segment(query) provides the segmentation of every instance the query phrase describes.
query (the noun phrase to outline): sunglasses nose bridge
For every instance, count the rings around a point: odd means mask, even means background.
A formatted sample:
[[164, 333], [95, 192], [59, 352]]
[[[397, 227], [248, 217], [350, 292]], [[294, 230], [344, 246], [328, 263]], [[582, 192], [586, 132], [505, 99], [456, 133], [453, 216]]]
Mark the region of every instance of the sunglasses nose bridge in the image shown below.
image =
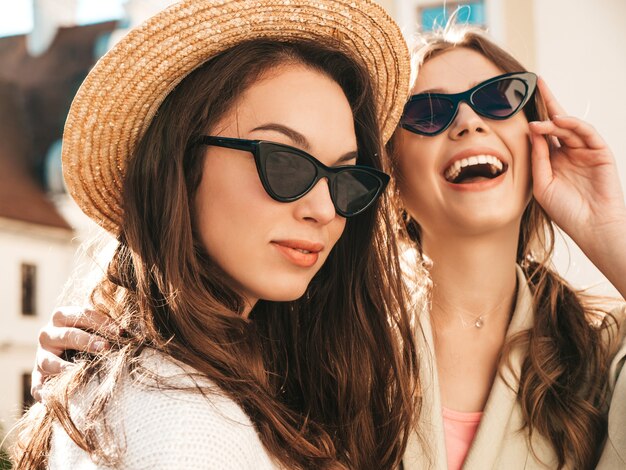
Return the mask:
[[455, 110], [455, 114], [453, 119], [456, 119], [459, 115], [460, 109], [461, 111], [462, 106], [465, 106], [465, 111], [469, 110], [473, 113], [479, 115], [481, 115], [480, 111], [479, 111], [473, 102], [472, 102], [468, 99], [463, 99], [458, 102]]
[[[454, 127], [457, 120], [461, 117], [466, 117], [465, 113], [470, 111], [469, 117], [480, 120], [484, 125], [483, 117], [490, 117], [485, 114], [475, 102], [474, 98], [476, 94], [483, 87], [479, 86], [457, 95], [454, 101], [454, 107], [448, 125], [450, 127]], [[464, 104], [467, 109], [463, 110], [461, 109]]]
[[337, 214], [337, 210], [331, 188], [332, 184], [328, 176], [319, 171], [315, 180], [305, 194], [301, 196], [301, 200], [299, 212], [302, 218], [316, 221], [323, 224], [329, 223]]
[[451, 97], [450, 101], [451, 101], [453, 105], [449, 115], [449, 119], [443, 128], [439, 132], [439, 133], [443, 132], [450, 127], [454, 126], [455, 122], [458, 118], [461, 107], [464, 104], [470, 108], [474, 112], [478, 113], [473, 104], [471, 100], [472, 93], [470, 89], [470, 91]]
[[469, 97], [464, 97], [457, 102], [455, 111], [449, 125], [454, 137], [459, 137], [468, 133], [485, 131], [486, 127], [486, 124], [483, 118], [484, 116], [474, 105]]
[[456, 107], [456, 115], [458, 115], [460, 106], [464, 104], [476, 114], [482, 116], [482, 114], [478, 106], [474, 101], [474, 97], [478, 89], [472, 89], [467, 91], [463, 95], [459, 97]]

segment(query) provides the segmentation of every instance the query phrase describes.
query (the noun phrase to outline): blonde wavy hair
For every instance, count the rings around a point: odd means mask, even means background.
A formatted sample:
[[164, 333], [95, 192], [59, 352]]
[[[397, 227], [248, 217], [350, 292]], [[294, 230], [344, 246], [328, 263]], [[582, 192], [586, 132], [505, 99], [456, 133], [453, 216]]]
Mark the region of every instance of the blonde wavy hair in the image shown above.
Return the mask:
[[[576, 290], [557, 274], [551, 263], [555, 239], [555, 225], [533, 197], [522, 215], [516, 261], [524, 271], [533, 294], [534, 316], [533, 327], [516, 335], [505, 344], [501, 353], [501, 364], [507, 365], [513, 349], [520, 348], [525, 351], [519, 382], [518, 399], [530, 438], [536, 432], [548, 440], [557, 457], [559, 470], [567, 464], [577, 469], [593, 468], [599, 457], [598, 453], [607, 433], [606, 411], [608, 406], [607, 373], [617, 326], [614, 316], [597, 306], [596, 299]], [[479, 52], [506, 73], [526, 70], [521, 63], [487, 37], [483, 30], [456, 24], [453, 17], [446, 26], [418, 37], [412, 56], [413, 84], [421, 66], [430, 59], [450, 49], [463, 47]], [[404, 236], [412, 241], [421, 253], [420, 225], [401, 209], [402, 203], [398, 200], [399, 211], [397, 215], [404, 229]], [[548, 119], [548, 114], [539, 90], [524, 109], [528, 121]], [[396, 180], [400, 177], [397, 163], [395, 137], [387, 146]], [[396, 188], [396, 198], [401, 197]]]

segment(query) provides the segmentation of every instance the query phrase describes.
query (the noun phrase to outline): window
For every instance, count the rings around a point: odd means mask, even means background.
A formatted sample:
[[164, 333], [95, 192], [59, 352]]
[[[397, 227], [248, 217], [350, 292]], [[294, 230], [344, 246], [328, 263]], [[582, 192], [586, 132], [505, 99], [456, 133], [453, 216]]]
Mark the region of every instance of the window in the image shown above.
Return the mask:
[[34, 264], [23, 263], [21, 266], [21, 278], [22, 314], [25, 316], [32, 316], [36, 315], [36, 276], [37, 270]]
[[456, 17], [456, 22], [462, 24], [468, 24], [478, 26], [486, 26], [486, 22], [484, 0], [470, 0], [462, 1], [449, 1], [431, 6], [419, 7], [418, 12], [419, 21], [422, 31], [431, 31], [437, 27], [444, 26], [452, 14], [458, 10]]
[[22, 373], [22, 410], [25, 411], [33, 405], [35, 401], [31, 394], [31, 373]]

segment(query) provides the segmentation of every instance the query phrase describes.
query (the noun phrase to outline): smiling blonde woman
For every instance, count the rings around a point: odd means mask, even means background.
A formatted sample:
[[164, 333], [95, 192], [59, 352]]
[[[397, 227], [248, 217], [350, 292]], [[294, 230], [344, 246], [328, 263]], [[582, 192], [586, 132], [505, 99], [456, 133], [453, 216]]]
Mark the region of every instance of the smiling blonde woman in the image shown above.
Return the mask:
[[447, 28], [424, 37], [414, 53], [416, 78], [399, 126], [390, 146], [408, 236], [431, 281], [421, 322], [425, 335], [421, 355], [423, 403], [417, 434], [412, 437], [404, 463], [406, 470], [437, 469], [560, 469], [621, 468], [626, 460], [626, 373], [619, 373], [626, 358], [623, 300], [611, 314], [593, 306], [593, 299], [571, 288], [550, 265], [556, 225], [568, 233], [622, 294], [626, 295], [626, 209], [614, 157], [592, 126], [566, 114], [544, 83], [481, 32], [450, 24]]

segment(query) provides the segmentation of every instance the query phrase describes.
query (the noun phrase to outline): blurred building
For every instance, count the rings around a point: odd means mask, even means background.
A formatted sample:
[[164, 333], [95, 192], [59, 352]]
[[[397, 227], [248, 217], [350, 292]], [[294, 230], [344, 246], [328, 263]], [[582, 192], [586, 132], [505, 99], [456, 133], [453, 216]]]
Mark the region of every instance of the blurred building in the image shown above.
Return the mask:
[[[23, 209], [29, 220], [6, 216], [6, 212], [0, 209], [0, 258], [2, 266], [0, 273], [0, 296], [2, 303], [0, 337], [0, 369], [2, 373], [0, 384], [0, 421], [5, 432], [21, 414], [23, 407], [30, 405], [30, 374], [34, 363], [35, 341], [39, 329], [55, 304], [60, 291], [71, 270], [75, 247], [72, 242], [73, 231], [54, 209], [41, 191], [27, 179], [15, 173], [8, 173], [8, 177], [14, 178], [10, 187], [20, 192], [20, 202], [13, 198], [17, 208]], [[4, 172], [8, 166], [0, 164], [0, 170], [3, 174], [0, 184], [4, 184], [6, 180]], [[4, 186], [0, 193], [5, 193]]]
[[33, 341], [42, 322], [58, 295], [60, 287], [69, 274], [74, 248], [72, 243], [73, 231], [70, 226], [57, 210], [29, 170], [24, 157], [29, 147], [29, 135], [25, 132], [27, 120], [15, 86], [6, 82], [0, 82], [0, 264], [0, 297], [1, 301], [0, 320], [0, 369], [4, 373], [0, 385], [0, 419], [6, 430], [30, 400], [30, 371], [33, 365]]
[[97, 257], [97, 244], [80, 254], [78, 248], [85, 240], [101, 235], [100, 231], [76, 206], [66, 192], [61, 173], [61, 141], [64, 123], [73, 97], [95, 61], [132, 27], [170, 4], [174, 0], [127, 0], [124, 4], [125, 15], [118, 20], [78, 26], [79, 0], [33, 0], [33, 32], [0, 38], [0, 370], [4, 371], [0, 385], [0, 427], [6, 434], [32, 400], [30, 393], [30, 376], [34, 363], [38, 331], [47, 322], [63, 291], [66, 281], [91, 283], [93, 279], [84, 279], [91, 274], [93, 266], [89, 260], [77, 268], [77, 260], [83, 262]]
[[23, 35], [0, 38], [0, 369], [3, 375], [0, 385], [0, 425], [6, 433], [30, 402], [30, 375], [34, 362], [38, 331], [49, 317], [72, 270], [78, 242], [75, 236], [75, 220], [67, 220], [68, 211], [60, 174], [60, 141], [66, 114], [74, 94], [95, 60], [94, 51], [100, 39], [107, 36], [115, 27], [115, 21], [87, 26], [63, 26], [56, 29], [49, 43], [34, 56], [30, 53], [29, 36]]

